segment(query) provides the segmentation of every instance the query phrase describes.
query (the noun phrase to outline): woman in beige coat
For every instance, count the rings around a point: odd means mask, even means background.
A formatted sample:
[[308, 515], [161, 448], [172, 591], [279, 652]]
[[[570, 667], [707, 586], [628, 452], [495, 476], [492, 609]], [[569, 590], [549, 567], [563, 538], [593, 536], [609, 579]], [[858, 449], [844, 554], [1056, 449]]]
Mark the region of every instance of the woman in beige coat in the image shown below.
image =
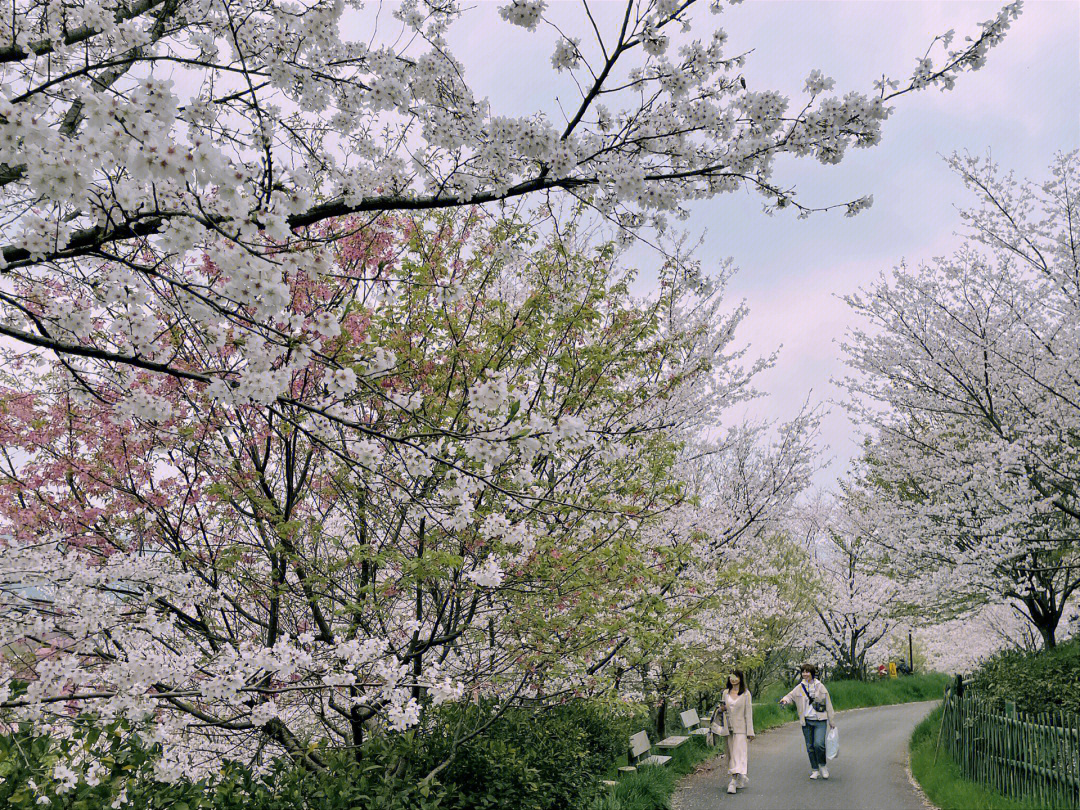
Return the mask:
[[729, 734], [728, 738], [729, 772], [732, 776], [726, 792], [733, 794], [740, 788], [745, 788], [748, 783], [748, 742], [755, 737], [753, 721], [752, 696], [746, 687], [744, 673], [735, 669], [729, 677], [723, 696]]
[[829, 778], [825, 749], [826, 727], [835, 729], [834, 718], [834, 710], [828, 690], [816, 677], [817, 668], [812, 664], [804, 664], [801, 668], [801, 680], [780, 702], [785, 705], [794, 702], [797, 708], [811, 766], [810, 779]]

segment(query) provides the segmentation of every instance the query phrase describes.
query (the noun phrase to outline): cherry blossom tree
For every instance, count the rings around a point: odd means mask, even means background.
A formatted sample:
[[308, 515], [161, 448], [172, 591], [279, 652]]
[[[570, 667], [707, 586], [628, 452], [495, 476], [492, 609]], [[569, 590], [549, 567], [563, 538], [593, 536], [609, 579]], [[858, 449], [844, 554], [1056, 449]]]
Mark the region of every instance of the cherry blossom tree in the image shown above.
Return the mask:
[[1057, 156], [1044, 183], [1021, 183], [989, 161], [955, 157], [949, 163], [977, 197], [980, 205], [962, 215], [970, 230], [968, 242], [959, 252], [914, 270], [901, 266], [888, 278], [849, 301], [873, 326], [853, 333], [847, 349], [850, 365], [859, 373], [847, 382], [872, 436], [862, 472], [876, 494], [878, 524], [889, 527], [888, 545], [909, 570], [935, 579], [943, 592], [971, 604], [1009, 600], [1020, 606], [1048, 648], [1054, 645], [1058, 623], [1080, 588], [1080, 455], [1080, 388], [1076, 371], [1080, 366], [1080, 234], [1076, 190], [1080, 182], [1080, 162], [1076, 153]]
[[824, 652], [835, 665], [837, 672], [859, 680], [866, 676], [868, 655], [892, 630], [900, 608], [901, 583], [890, 574], [889, 564], [876, 535], [876, 528], [858, 490], [846, 488], [840, 498], [816, 503], [802, 518], [810, 524], [812, 559], [809, 563], [817, 577], [818, 591], [815, 607], [816, 620], [806, 628], [816, 648]]
[[[645, 582], [665, 588], [681, 552], [643, 539], [686, 495], [671, 471], [683, 439], [715, 419], [721, 408], [749, 396], [752, 374], [730, 342], [745, 310], [723, 313], [722, 286], [682, 263], [665, 272], [661, 295], [638, 301], [611, 247], [573, 249], [574, 232], [538, 245], [532, 227], [475, 213], [386, 219], [362, 228], [345, 221], [320, 276], [300, 276], [289, 292], [288, 310], [302, 347], [317, 344], [326, 364], [293, 363], [293, 351], [281, 353], [264, 373], [285, 378], [291, 404], [168, 376], [62, 359], [35, 369], [36, 355], [7, 352], [13, 374], [3, 395], [4, 467], [0, 511], [7, 532], [0, 606], [5, 615], [2, 705], [16, 717], [62, 728], [74, 708], [137, 721], [152, 717], [163, 779], [212, 768], [225, 755], [254, 756], [268, 744], [315, 769], [323, 764], [314, 744], [358, 747], [373, 730], [421, 725], [425, 707], [470, 695], [542, 701], [607, 690], [612, 662], [630, 639], [639, 647], [658, 619], [676, 627], [685, 617], [639, 592]], [[186, 362], [233, 351], [234, 332], [209, 347], [166, 311], [155, 314]], [[76, 300], [80, 289], [57, 288], [49, 305]]]
[[[644, 535], [686, 496], [671, 470], [688, 438], [748, 392], [753, 371], [730, 346], [743, 310], [724, 312], [721, 285], [670, 249], [656, 296], [637, 300], [610, 241], [589, 249], [573, 218], [587, 210], [619, 235], [662, 234], [693, 200], [750, 187], [771, 207], [810, 212], [772, 172], [781, 154], [838, 163], [849, 148], [875, 145], [893, 99], [926, 86], [950, 88], [961, 73], [979, 68], [1021, 9], [1013, 2], [952, 51], [952, 32], [936, 38], [907, 81], [882, 80], [873, 94], [832, 94], [833, 82], [816, 71], [806, 80], [804, 105], [746, 82], [746, 55], [728, 53], [722, 29], [703, 39], [698, 4], [668, 0], [629, 2], [610, 32], [583, 3], [579, 28], [552, 36], [554, 71], [567, 73], [581, 96], [557, 124], [549, 115], [501, 116], [471, 91], [446, 36], [469, 12], [450, 2], [402, 2], [389, 32], [360, 3], [229, 0], [18, 0], [0, 11], [0, 222], [0, 335], [5, 336], [1, 516], [5, 537], [0, 576], [0, 707], [57, 735], [80, 709], [141, 724], [163, 748], [161, 778], [201, 772], [228, 754], [256, 759], [268, 748], [320, 769], [319, 745], [357, 747], [373, 729], [421, 726], [426, 705], [484, 692], [505, 701], [598, 690], [613, 661], [656, 623], [657, 600], [625, 597], [669, 580], [681, 554]], [[508, 24], [549, 31], [543, 1], [512, 0], [499, 11]], [[865, 198], [841, 204], [852, 215], [871, 202]]]
[[[1043, 644], [1041, 637], [1019, 604], [991, 603], [962, 616], [941, 622], [934, 622], [913, 628], [917, 656], [920, 649], [924, 650], [930, 667], [936, 671], [952, 673], [968, 673], [977, 669], [981, 663], [1003, 649], [1038, 650]], [[1059, 634], [1062, 639], [1075, 634], [1080, 628], [1077, 619], [1080, 614], [1080, 605], [1073, 604], [1063, 618]], [[958, 637], [964, 643], [957, 643]]]
[[[320, 274], [325, 240], [343, 235], [319, 224], [353, 214], [355, 226], [385, 214], [561, 196], [577, 199], [630, 235], [685, 213], [687, 202], [747, 187], [761, 191], [770, 206], [810, 212], [772, 172], [777, 157], [786, 154], [837, 164], [849, 148], [876, 145], [892, 99], [928, 86], [950, 89], [961, 73], [979, 68], [1021, 9], [1011, 3], [954, 50], [952, 31], [936, 38], [908, 80], [881, 80], [874, 94], [833, 94], [833, 81], [815, 70], [806, 81], [804, 104], [746, 82], [746, 54], [728, 52], [724, 31], [711, 25], [704, 39], [701, 4], [686, 0], [630, 0], [611, 30], [602, 30], [588, 2], [581, 6], [574, 31], [549, 27], [544, 0], [512, 0], [499, 10], [506, 24], [552, 33], [553, 70], [567, 73], [579, 97], [558, 122], [542, 112], [518, 118], [499, 114], [471, 91], [446, 36], [470, 14], [451, 1], [406, 0], [392, 11], [393, 25], [359, 3], [321, 0], [300, 6], [266, 0], [18, 0], [0, 11], [2, 82], [0, 89], [0, 213], [9, 242], [0, 249], [0, 269], [8, 280], [44, 297], [54, 285], [81, 288], [84, 312], [39, 311], [21, 296], [0, 291], [0, 334], [72, 358], [87, 357], [161, 374], [289, 399], [283, 379], [264, 372], [292, 337], [285, 310], [292, 278]], [[177, 364], [169, 339], [146, 308], [173, 309], [211, 343], [229, 328], [243, 334], [231, 363]], [[89, 328], [94, 312], [107, 319], [107, 330]], [[869, 197], [844, 204], [850, 214], [869, 204]]]
[[624, 672], [618, 686], [657, 707], [657, 733], [664, 733], [667, 711], [673, 701], [707, 699], [718, 691], [731, 667], [762, 662], [783, 639], [784, 619], [807, 608], [801, 572], [790, 568], [792, 545], [777, 536], [793, 508], [796, 497], [807, 487], [817, 463], [818, 410], [807, 409], [784, 425], [742, 424], [729, 431], [722, 441], [690, 442], [674, 472], [686, 482], [686, 500], [662, 516], [642, 539], [660, 563], [658, 573], [641, 598], [661, 607], [642, 635], [627, 638], [616, 665]]

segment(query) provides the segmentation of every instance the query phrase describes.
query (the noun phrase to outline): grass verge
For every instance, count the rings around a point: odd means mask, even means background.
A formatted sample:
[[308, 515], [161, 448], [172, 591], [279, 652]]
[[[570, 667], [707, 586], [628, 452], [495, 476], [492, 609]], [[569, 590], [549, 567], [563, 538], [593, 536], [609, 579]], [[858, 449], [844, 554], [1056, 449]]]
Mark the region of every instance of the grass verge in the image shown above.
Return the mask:
[[670, 797], [681, 777], [690, 773], [702, 762], [715, 756], [720, 748], [710, 748], [701, 736], [692, 738], [671, 753], [673, 759], [665, 766], [641, 766], [635, 773], [625, 776], [606, 794], [599, 797], [588, 810], [665, 810], [670, 807]]
[[943, 709], [939, 706], [916, 727], [910, 741], [910, 762], [913, 775], [931, 802], [943, 810], [1066, 810], [1064, 804], [1050, 806], [1031, 800], [1023, 801], [1008, 797], [964, 777], [958, 765], [942, 746], [935, 759], [938, 731]]

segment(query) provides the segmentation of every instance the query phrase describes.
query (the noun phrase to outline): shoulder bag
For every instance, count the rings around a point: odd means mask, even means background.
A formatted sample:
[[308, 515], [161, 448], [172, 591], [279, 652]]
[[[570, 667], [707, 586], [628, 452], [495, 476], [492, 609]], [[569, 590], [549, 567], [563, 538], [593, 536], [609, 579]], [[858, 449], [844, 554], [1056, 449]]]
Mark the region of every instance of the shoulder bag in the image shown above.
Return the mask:
[[727, 714], [722, 703], [713, 713], [710, 720], [710, 731], [715, 735], [724, 737], [729, 736], [729, 732], [726, 715]]
[[826, 714], [827, 710], [826, 702], [822, 700], [814, 700], [803, 682], [801, 686], [807, 698], [808, 702], [813, 708], [816, 713], [821, 714]]

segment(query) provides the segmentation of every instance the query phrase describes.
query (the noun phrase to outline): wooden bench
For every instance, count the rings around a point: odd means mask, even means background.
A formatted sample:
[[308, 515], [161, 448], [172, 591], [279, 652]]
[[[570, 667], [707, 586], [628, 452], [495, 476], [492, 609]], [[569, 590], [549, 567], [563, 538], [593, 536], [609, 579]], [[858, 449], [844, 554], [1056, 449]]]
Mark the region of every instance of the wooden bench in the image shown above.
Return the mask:
[[673, 750], [685, 743], [690, 739], [689, 736], [676, 735], [672, 735], [660, 741], [655, 745], [662, 750]]
[[635, 772], [638, 765], [644, 765], [661, 766], [665, 765], [671, 760], [671, 756], [651, 755], [651, 744], [645, 730], [631, 736], [628, 757], [628, 765], [618, 768], [619, 775]]
[[680, 718], [685, 728], [691, 736], [706, 736], [709, 732], [709, 728], [700, 726], [702, 722], [695, 708], [680, 713]]

